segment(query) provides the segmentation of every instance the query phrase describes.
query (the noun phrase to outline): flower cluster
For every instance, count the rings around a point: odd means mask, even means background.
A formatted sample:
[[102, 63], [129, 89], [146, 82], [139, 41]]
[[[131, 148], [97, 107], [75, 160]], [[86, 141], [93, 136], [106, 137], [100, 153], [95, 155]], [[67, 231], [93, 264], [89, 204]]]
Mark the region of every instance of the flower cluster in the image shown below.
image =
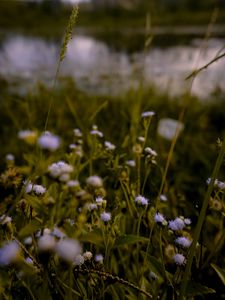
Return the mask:
[[48, 170], [51, 176], [51, 177], [56, 178], [63, 182], [66, 182], [70, 180], [70, 173], [72, 173], [74, 169], [73, 166], [72, 166], [68, 164], [63, 161], [58, 161], [60, 162], [54, 163], [48, 167]]
[[61, 141], [59, 137], [47, 131], [46, 131], [38, 138], [37, 143], [38, 144], [40, 148], [49, 150], [50, 151], [54, 151], [58, 149], [60, 145]]

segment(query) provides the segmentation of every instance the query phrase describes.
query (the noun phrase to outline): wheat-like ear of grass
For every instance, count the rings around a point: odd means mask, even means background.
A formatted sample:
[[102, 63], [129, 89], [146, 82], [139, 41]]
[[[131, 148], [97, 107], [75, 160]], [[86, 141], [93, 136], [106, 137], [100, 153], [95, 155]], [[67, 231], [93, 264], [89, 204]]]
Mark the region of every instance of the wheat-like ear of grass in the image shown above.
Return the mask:
[[[53, 91], [55, 88], [56, 82], [59, 74], [60, 66], [66, 55], [68, 44], [72, 37], [73, 29], [76, 23], [78, 14], [78, 6], [74, 6], [71, 13], [68, 24], [66, 28], [66, 29], [62, 45], [60, 51], [60, 53], [56, 71], [54, 78], [53, 85]], [[46, 131], [47, 129], [49, 118], [52, 106], [53, 98], [53, 96], [52, 96], [50, 101], [46, 119], [45, 124], [44, 130]]]

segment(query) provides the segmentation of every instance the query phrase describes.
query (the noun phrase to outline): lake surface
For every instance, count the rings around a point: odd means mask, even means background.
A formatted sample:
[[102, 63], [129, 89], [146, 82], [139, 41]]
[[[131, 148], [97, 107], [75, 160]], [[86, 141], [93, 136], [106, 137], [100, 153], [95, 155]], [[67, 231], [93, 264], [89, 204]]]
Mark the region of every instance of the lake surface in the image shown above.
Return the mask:
[[[66, 57], [60, 68], [60, 76], [72, 76], [80, 88], [91, 93], [100, 94], [115, 94], [130, 88], [136, 88], [141, 82], [145, 85], [149, 85], [153, 84], [161, 90], [167, 91], [171, 94], [180, 94], [190, 88], [190, 80], [185, 80], [185, 77], [190, 74], [193, 70], [204, 65], [214, 58], [221, 50], [225, 44], [225, 38], [211, 38], [202, 47], [203, 41], [198, 38], [191, 38], [187, 44], [171, 45], [162, 47], [153, 44], [149, 50], [140, 50], [129, 52], [125, 50], [116, 48], [99, 39], [85, 33], [78, 33], [73, 38], [68, 46]], [[40, 38], [30, 37], [19, 34], [10, 34], [1, 39], [0, 46], [0, 75], [8, 80], [12, 83], [19, 82], [24, 89], [32, 89], [33, 85], [38, 81], [42, 81], [46, 83], [51, 83], [55, 75], [60, 48], [60, 42]], [[221, 59], [199, 74], [194, 81], [192, 88], [193, 93], [203, 98], [207, 97], [216, 89], [225, 92], [225, 59]]]

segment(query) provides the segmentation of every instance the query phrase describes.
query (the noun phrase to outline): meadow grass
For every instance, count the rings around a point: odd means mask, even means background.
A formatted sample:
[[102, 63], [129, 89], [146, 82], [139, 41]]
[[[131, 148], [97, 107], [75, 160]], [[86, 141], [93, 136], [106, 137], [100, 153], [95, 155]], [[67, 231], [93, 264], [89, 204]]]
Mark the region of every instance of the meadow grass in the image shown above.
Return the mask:
[[[224, 266], [223, 252], [224, 246], [224, 180], [216, 180], [207, 196], [208, 208], [201, 219], [204, 223], [200, 237], [195, 238], [194, 232], [201, 214], [201, 208], [207, 187], [206, 181], [211, 175], [217, 154], [221, 147], [216, 141], [224, 133], [224, 99], [203, 104], [193, 97], [188, 96], [189, 106], [184, 122], [185, 126], [176, 144], [164, 184], [163, 197], [159, 192], [171, 142], [157, 134], [158, 121], [166, 117], [178, 119], [184, 100], [170, 98], [166, 95], [158, 95], [153, 89], [132, 91], [122, 96], [115, 97], [90, 96], [78, 90], [71, 79], [62, 82], [55, 91], [40, 85], [37, 92], [24, 96], [6, 94], [1, 103], [1, 187], [1, 248], [0, 252], [1, 274], [1, 294], [4, 299], [119, 299], [175, 299], [179, 296], [180, 287], [185, 271], [185, 264], [189, 262], [189, 241], [198, 242], [196, 247], [190, 248], [194, 257], [185, 295], [188, 300], [200, 295], [206, 299], [213, 299], [213, 291], [217, 297], [223, 297], [221, 276]], [[50, 98], [54, 98], [47, 129], [51, 134], [43, 134]], [[156, 113], [145, 116], [146, 111]], [[219, 178], [224, 178], [224, 169]], [[60, 245], [64, 240], [69, 245]], [[66, 255], [74, 251], [74, 256]]]
[[[0, 293], [2, 299], [218, 299], [224, 298], [225, 264], [223, 255], [225, 242], [224, 217], [225, 213], [224, 196], [225, 187], [224, 176], [225, 115], [223, 95], [213, 95], [214, 100], [203, 104], [189, 93], [174, 99], [165, 94], [158, 94], [153, 88], [132, 90], [121, 96], [92, 96], [80, 91], [71, 79], [58, 80], [59, 66], [65, 55], [72, 29], [71, 24], [75, 22], [77, 11], [73, 10], [64, 40], [53, 90], [40, 84], [35, 91], [23, 96], [12, 94], [5, 88], [2, 92], [0, 106], [1, 133], [0, 190], [1, 197], [0, 214], [1, 247], [0, 252]], [[170, 117], [169, 123], [180, 120], [180, 132], [167, 127], [162, 130], [162, 121]]]

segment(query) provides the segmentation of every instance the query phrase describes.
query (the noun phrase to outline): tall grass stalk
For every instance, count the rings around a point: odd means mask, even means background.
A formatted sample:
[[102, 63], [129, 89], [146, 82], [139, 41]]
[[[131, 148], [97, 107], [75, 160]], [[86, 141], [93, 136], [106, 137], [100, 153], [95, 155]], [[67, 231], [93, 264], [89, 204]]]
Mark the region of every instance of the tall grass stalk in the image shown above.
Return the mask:
[[[60, 69], [61, 64], [64, 59], [66, 55], [67, 48], [70, 40], [71, 40], [72, 36], [73, 29], [76, 23], [77, 18], [78, 14], [78, 6], [74, 6], [72, 9], [72, 11], [69, 20], [65, 33], [63, 41], [60, 52], [59, 59], [57, 65], [56, 71], [53, 82], [53, 90], [55, 90], [55, 88], [56, 84]], [[49, 119], [52, 106], [53, 102], [53, 94], [49, 103], [49, 106], [46, 119], [45, 124], [44, 130], [46, 131], [47, 129]]]
[[218, 175], [221, 165], [222, 165], [225, 152], [225, 134], [224, 137], [218, 157], [215, 164], [210, 183], [206, 192], [197, 224], [194, 235], [193, 241], [191, 246], [185, 270], [184, 275], [181, 286], [179, 299], [184, 300], [188, 281], [190, 276], [192, 264], [196, 249], [197, 243], [199, 239], [203, 224], [205, 220], [207, 208], [214, 186], [215, 179], [219, 176]]

